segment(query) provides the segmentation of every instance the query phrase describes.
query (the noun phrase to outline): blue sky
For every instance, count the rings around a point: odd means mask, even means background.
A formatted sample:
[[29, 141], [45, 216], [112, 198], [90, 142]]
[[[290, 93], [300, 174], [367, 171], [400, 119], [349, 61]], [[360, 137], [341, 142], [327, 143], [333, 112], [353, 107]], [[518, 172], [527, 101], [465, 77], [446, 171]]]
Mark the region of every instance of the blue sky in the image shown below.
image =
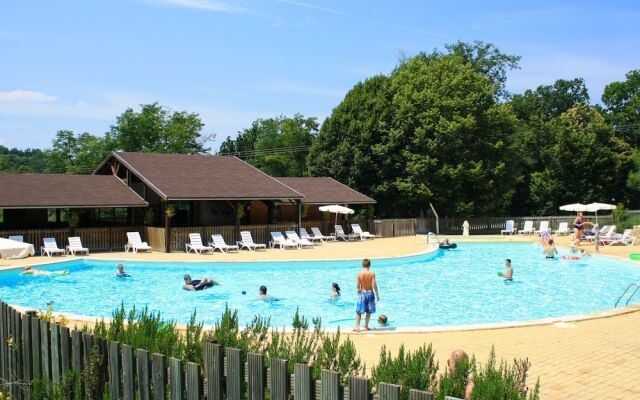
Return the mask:
[[626, 72], [640, 67], [640, 1], [525, 2], [511, 1], [393, 1], [258, 0], [254, 1], [213, 0], [23, 1], [0, 0], [0, 144], [10, 147], [48, 147], [57, 130], [65, 129], [96, 134], [104, 133], [125, 108], [156, 101], [172, 109], [198, 112], [206, 125], [205, 132], [218, 135], [210, 145], [215, 151], [221, 141], [259, 118], [299, 113], [324, 119], [356, 82], [378, 73], [390, 73], [400, 55], [428, 51], [457, 40], [493, 42], [504, 52], [522, 56], [521, 70], [509, 74], [508, 89], [515, 93], [563, 78], [585, 77], [593, 101], [598, 102], [604, 86], [611, 81], [623, 80]]

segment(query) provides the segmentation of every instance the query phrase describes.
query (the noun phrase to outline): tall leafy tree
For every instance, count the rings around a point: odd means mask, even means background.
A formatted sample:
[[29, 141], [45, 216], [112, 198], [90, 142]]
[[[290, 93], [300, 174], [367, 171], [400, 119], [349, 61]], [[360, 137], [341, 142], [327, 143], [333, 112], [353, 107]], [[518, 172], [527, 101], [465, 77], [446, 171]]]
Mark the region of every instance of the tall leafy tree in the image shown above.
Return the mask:
[[640, 70], [632, 70], [626, 74], [626, 80], [621, 82], [613, 82], [606, 86], [602, 98], [608, 120], [614, 125], [620, 137], [636, 148], [640, 148]]
[[205, 145], [214, 136], [201, 133], [205, 126], [197, 114], [184, 111], [172, 112], [161, 106], [157, 103], [142, 105], [140, 111], [129, 108], [117, 118], [116, 124], [112, 126], [107, 134], [108, 146], [113, 149], [132, 152], [149, 152], [195, 154], [205, 153], [209, 150]]
[[251, 127], [241, 131], [235, 139], [229, 137], [221, 144], [219, 154], [234, 154], [246, 159], [250, 163], [269, 175], [278, 176], [302, 176], [306, 174], [306, 157], [310, 147], [318, 131], [318, 124], [316, 119], [297, 114], [292, 117], [281, 116], [276, 118], [260, 119], [253, 122]]
[[47, 153], [39, 149], [29, 149], [21, 150], [14, 148], [10, 149], [4, 146], [0, 145], [0, 172], [40, 172], [44, 170], [46, 166], [45, 155]]
[[72, 131], [65, 130], [57, 132], [51, 150], [47, 152], [47, 171], [51, 172], [66, 173], [78, 173], [82, 174], [91, 173], [95, 168], [109, 153], [110, 149], [107, 142], [104, 137], [95, 136], [85, 132], [79, 135], [75, 135]]

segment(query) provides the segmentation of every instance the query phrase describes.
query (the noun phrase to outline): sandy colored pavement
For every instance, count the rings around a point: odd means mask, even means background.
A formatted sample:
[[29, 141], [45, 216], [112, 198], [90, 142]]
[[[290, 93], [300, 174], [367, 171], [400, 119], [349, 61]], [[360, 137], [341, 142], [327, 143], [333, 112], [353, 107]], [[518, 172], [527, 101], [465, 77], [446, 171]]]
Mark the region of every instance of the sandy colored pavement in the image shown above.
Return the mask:
[[[423, 344], [432, 343], [441, 366], [445, 365], [446, 358], [453, 349], [462, 348], [483, 362], [488, 358], [491, 347], [495, 346], [498, 359], [528, 358], [532, 362], [530, 386], [540, 377], [542, 399], [640, 399], [640, 306], [626, 307], [626, 313], [588, 320], [506, 328], [417, 333], [402, 332], [367, 334], [350, 334], [368, 368], [375, 365], [382, 345], [395, 352], [403, 342], [408, 349], [414, 349]], [[333, 259], [352, 259], [390, 257], [420, 253], [428, 248], [425, 237], [412, 236], [368, 241], [330, 243], [308, 250], [268, 250], [264, 252], [242, 252], [238, 254], [188, 255], [181, 253], [93, 253], [90, 258], [122, 260], [192, 261], [251, 261]], [[493, 236], [441, 236], [440, 239], [449, 238], [452, 242], [531, 241], [537, 238], [530, 236]], [[32, 257], [22, 260], [0, 260], [0, 268], [13, 268], [27, 264], [32, 265], [72, 259], [72, 257]], [[601, 246], [601, 254], [628, 259], [630, 253], [640, 253], [640, 246]], [[561, 237], [556, 240], [561, 245], [570, 243], [570, 237]], [[592, 244], [584, 244], [587, 251], [595, 251]]]

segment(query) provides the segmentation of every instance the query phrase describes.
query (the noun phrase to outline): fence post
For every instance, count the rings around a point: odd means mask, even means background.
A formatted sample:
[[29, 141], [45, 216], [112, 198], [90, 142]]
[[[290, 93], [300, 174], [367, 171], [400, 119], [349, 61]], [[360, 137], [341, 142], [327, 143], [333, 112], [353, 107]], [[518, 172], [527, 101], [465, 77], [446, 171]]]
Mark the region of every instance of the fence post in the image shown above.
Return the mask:
[[349, 400], [368, 400], [370, 392], [369, 387], [369, 379], [364, 377], [352, 376], [349, 379]]
[[227, 389], [227, 400], [243, 400], [243, 395], [242, 391], [244, 379], [243, 380], [244, 370], [242, 360], [242, 350], [233, 348], [226, 348], [227, 377], [226, 381]]
[[341, 395], [340, 378], [340, 374], [336, 372], [323, 369], [321, 372], [321, 400], [342, 400]]
[[222, 388], [224, 373], [224, 358], [221, 346], [213, 342], [208, 341], [205, 343], [204, 364], [207, 381], [207, 396], [208, 400], [222, 400]]
[[91, 358], [91, 354], [93, 347], [93, 338], [91, 334], [85, 332], [84, 334], [83, 332], [83, 363], [84, 369], [89, 369], [90, 367]]
[[120, 371], [121, 367], [120, 358], [120, 344], [121, 343], [109, 340], [108, 342], [108, 353], [109, 375], [109, 388], [111, 399], [120, 399]]
[[170, 376], [169, 381], [171, 400], [183, 400], [184, 384], [184, 372], [183, 367], [182, 360], [170, 356], [169, 361], [169, 374]]
[[271, 380], [271, 400], [288, 400], [290, 388], [289, 379], [290, 377], [288, 367], [288, 361], [286, 360], [272, 358], [270, 362]]
[[63, 326], [59, 326], [60, 334], [61, 368], [61, 372], [63, 376], [67, 371], [71, 370], [71, 356], [70, 337], [70, 333], [69, 328]]
[[266, 381], [264, 367], [264, 357], [262, 354], [254, 353], [248, 353], [248, 400], [264, 400], [265, 386]]
[[200, 400], [202, 395], [202, 378], [200, 365], [192, 362], [188, 362], [186, 372], [187, 379], [186, 380], [186, 396], [187, 400]]
[[313, 382], [311, 372], [311, 368], [306, 364], [296, 363], [294, 366], [294, 400], [313, 400]]
[[51, 364], [50, 341], [50, 326], [49, 322], [44, 321], [40, 320], [40, 330], [41, 340], [40, 344], [41, 348], [42, 372], [43, 378], [46, 380], [52, 380], [51, 369]]
[[72, 341], [71, 350], [71, 366], [75, 373], [77, 377], [80, 377], [82, 369], [82, 332], [75, 330], [73, 330], [71, 334], [71, 343]]
[[133, 351], [131, 346], [122, 344], [122, 351], [121, 355], [122, 359], [122, 370], [123, 378], [122, 376], [123, 386], [123, 396], [124, 400], [135, 400], [135, 387], [134, 364]]
[[[22, 347], [21, 349], [23, 365], [23, 371], [22, 375], [24, 380], [30, 383], [33, 379], [33, 366], [32, 355], [31, 332], [31, 316], [25, 315], [22, 320]], [[27, 387], [25, 391], [25, 396], [28, 400], [30, 398], [30, 394]]]
[[166, 377], [165, 360], [165, 356], [161, 354], [155, 353], [152, 356], [152, 369], [153, 399], [156, 400], [165, 400], [166, 396]]
[[7, 306], [4, 302], [0, 302], [0, 350], [1, 352], [0, 356], [1, 358], [0, 362], [1, 376], [4, 381], [8, 381], [8, 345], [7, 341], [8, 337], [7, 322]]
[[150, 366], [149, 351], [142, 349], [136, 349], [136, 364], [138, 385], [138, 389], [137, 393], [140, 400], [151, 400], [151, 389], [150, 385], [151, 381]]
[[34, 316], [30, 316], [31, 332], [31, 347], [33, 367], [33, 378], [40, 378], [42, 375], [41, 348], [40, 344], [41, 340], [40, 329], [40, 322], [38, 318]]
[[60, 332], [58, 324], [53, 324], [50, 326], [51, 330], [50, 336], [51, 372], [52, 382], [55, 384], [59, 384], [61, 380], [61, 375], [60, 368], [61, 364], [60, 343]]
[[378, 388], [379, 400], [400, 400], [400, 387], [399, 385], [384, 383], [379, 383]]
[[409, 400], [433, 400], [433, 395], [431, 392], [418, 390], [414, 389], [410, 389], [409, 396]]

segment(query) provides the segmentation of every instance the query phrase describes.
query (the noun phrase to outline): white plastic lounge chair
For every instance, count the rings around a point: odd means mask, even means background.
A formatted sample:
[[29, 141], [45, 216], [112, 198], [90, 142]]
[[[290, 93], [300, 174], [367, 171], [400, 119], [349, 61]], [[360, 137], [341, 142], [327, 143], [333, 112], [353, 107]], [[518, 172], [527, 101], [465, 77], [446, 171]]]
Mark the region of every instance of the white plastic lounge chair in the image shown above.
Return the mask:
[[241, 241], [237, 241], [237, 245], [240, 246], [240, 251], [244, 248], [246, 248], [250, 250], [250, 251], [254, 251], [258, 249], [262, 249], [266, 250], [266, 245], [264, 244], [257, 244], [254, 242], [250, 231], [241, 231]]
[[209, 253], [212, 253], [214, 249], [210, 246], [205, 246], [202, 242], [201, 235], [198, 233], [190, 233], [189, 236], [190, 243], [185, 243], [185, 249], [186, 253], [193, 251], [198, 254], [202, 254], [203, 250]]
[[228, 245], [224, 240], [224, 239], [221, 234], [213, 234], [212, 237], [213, 242], [209, 242], [209, 246], [212, 246], [214, 251], [218, 248], [221, 252], [225, 253], [228, 251], [233, 251], [238, 252], [240, 248], [236, 245]]
[[71, 253], [71, 255], [75, 256], [77, 252], [89, 254], [89, 249], [85, 247], [83, 247], [80, 237], [68, 237], [68, 245], [66, 248], [67, 254]]
[[525, 234], [529, 235], [534, 233], [534, 229], [533, 222], [532, 220], [529, 220], [525, 221], [523, 229], [519, 230], [518, 233], [519, 234]]
[[283, 250], [288, 247], [291, 248], [299, 248], [298, 244], [297, 244], [290, 240], [284, 237], [284, 235], [280, 232], [271, 232], [272, 240], [270, 243], [270, 247], [274, 248], [278, 246]]
[[287, 239], [294, 243], [295, 243], [301, 248], [308, 247], [313, 248], [314, 246], [313, 242], [307, 239], [303, 239], [299, 237], [297, 233], [294, 231], [286, 231], [285, 234], [286, 232]]
[[335, 241], [336, 239], [337, 238], [333, 235], [324, 236], [318, 227], [312, 227], [311, 229], [314, 238], [319, 239], [323, 241], [325, 240], [330, 241]]
[[[611, 226], [607, 225], [606, 225], [601, 228], [600, 232], [600, 236], [601, 238], [607, 235], [609, 230]], [[589, 233], [584, 236], [584, 239], [588, 241], [594, 241], [595, 239], [595, 235], [593, 230], [592, 229]]]
[[322, 238], [309, 235], [309, 234], [305, 228], [300, 228], [300, 237], [301, 239], [305, 239], [314, 243], [319, 242], [319, 244], [323, 243], [323, 239]]
[[544, 232], [549, 232], [549, 222], [548, 220], [546, 221], [542, 221], [540, 222], [539, 229], [535, 231], [535, 233], [540, 235], [541, 234]]
[[132, 250], [134, 254], [140, 251], [152, 251], [152, 249], [147, 242], [143, 242], [140, 236], [140, 233], [136, 231], [137, 232], [127, 232], [128, 243], [125, 246], [125, 252]]
[[568, 228], [568, 223], [566, 222], [561, 222], [558, 227], [558, 228], [555, 232], [556, 235], [568, 235], [570, 232]]
[[359, 224], [353, 224], [351, 225], [353, 233], [352, 235], [361, 239], [359, 240], [374, 239], [375, 239], [376, 236], [367, 231], [363, 231]]
[[42, 256], [46, 254], [47, 256], [51, 257], [51, 256], [56, 254], [65, 255], [65, 250], [58, 247], [57, 243], [55, 238], [43, 238], [43, 241], [44, 245], [41, 249], [41, 254]]
[[622, 235], [617, 235], [611, 240], [605, 241], [606, 246], [611, 246], [617, 244], [622, 244], [628, 246], [634, 245], [636, 240], [635, 236], [633, 234], [633, 229], [625, 229]]
[[344, 231], [341, 225], [336, 225], [334, 226], [335, 230], [335, 235], [336, 239], [340, 239], [346, 241], [355, 239], [355, 236], [352, 234], [347, 235]]
[[20, 242], [24, 242], [24, 237], [21, 235], [16, 235], [12, 236], [9, 236], [8, 239], [11, 240]]
[[501, 230], [501, 235], [506, 234], [512, 235], [516, 233], [517, 232], [517, 228], [516, 230], [515, 225], [514, 220], [507, 220], [505, 224], [505, 229]]
[[600, 239], [600, 244], [605, 245], [610, 242], [620, 238], [620, 237], [621, 236], [616, 233], [616, 227], [615, 225], [611, 225], [608, 230], [604, 236], [601, 232]]

